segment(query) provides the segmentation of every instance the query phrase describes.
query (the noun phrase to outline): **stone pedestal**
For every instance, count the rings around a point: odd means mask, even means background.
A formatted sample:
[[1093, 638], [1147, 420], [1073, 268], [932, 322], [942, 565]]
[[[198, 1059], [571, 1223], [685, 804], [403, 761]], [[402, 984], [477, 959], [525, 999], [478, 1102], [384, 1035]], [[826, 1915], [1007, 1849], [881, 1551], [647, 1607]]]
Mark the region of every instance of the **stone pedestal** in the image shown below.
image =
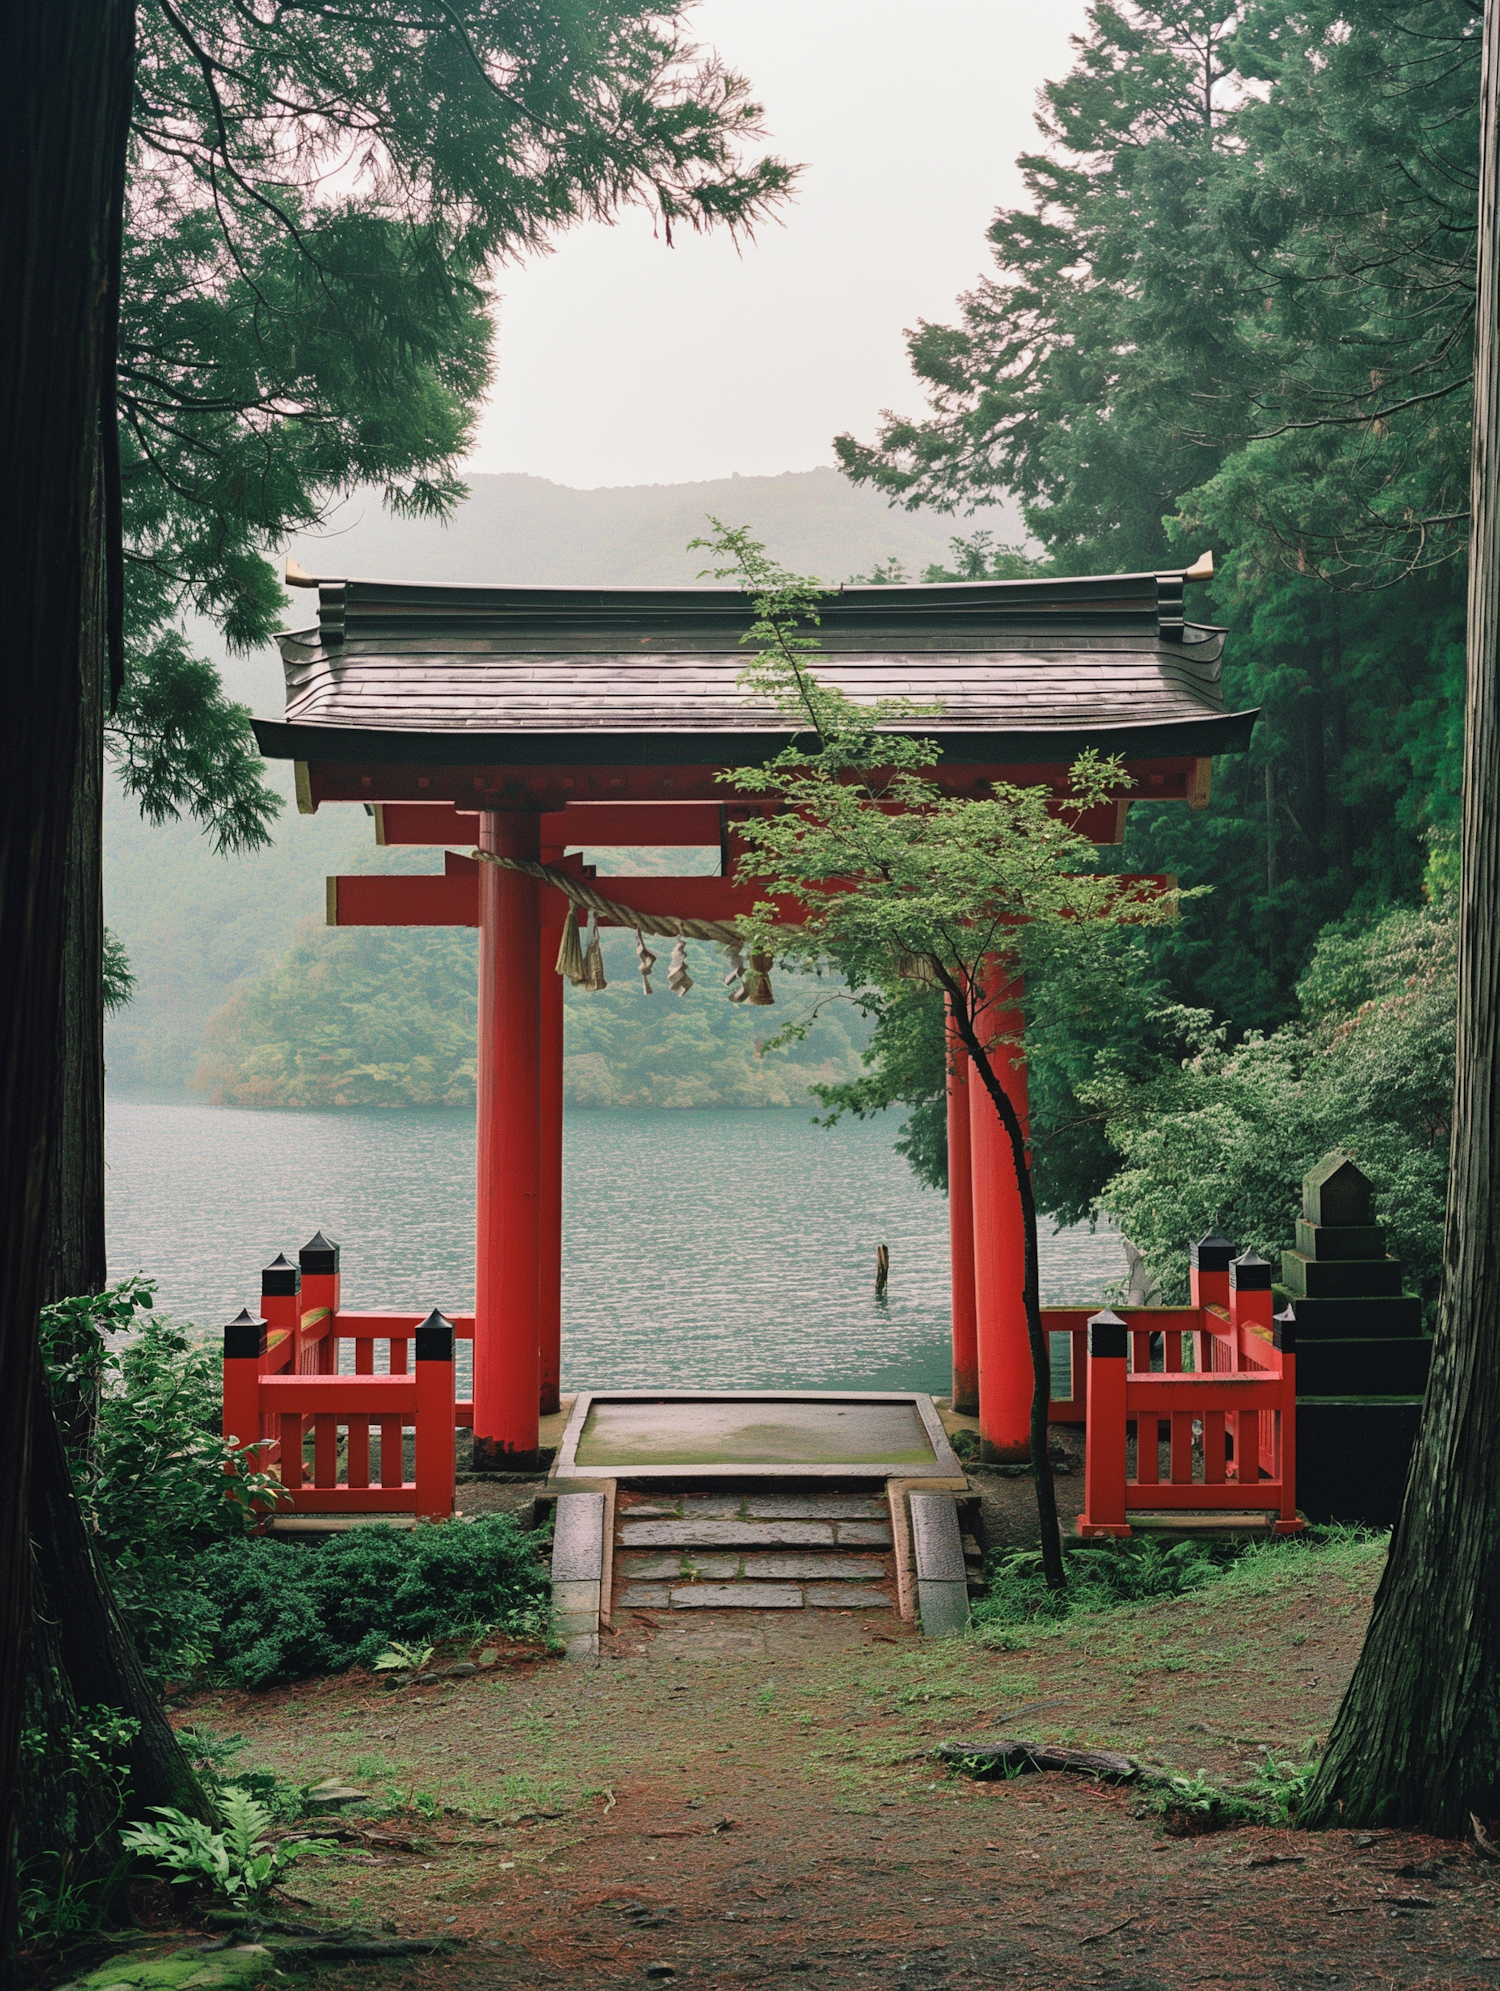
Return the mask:
[[1402, 1262], [1386, 1253], [1384, 1231], [1374, 1220], [1371, 1184], [1349, 1157], [1335, 1150], [1304, 1178], [1303, 1213], [1296, 1226], [1296, 1246], [1282, 1252], [1280, 1295], [1295, 1307], [1297, 1339], [1298, 1506], [1311, 1519], [1388, 1527], [1398, 1515], [1426, 1382], [1432, 1342], [1423, 1332], [1421, 1300], [1403, 1291]]

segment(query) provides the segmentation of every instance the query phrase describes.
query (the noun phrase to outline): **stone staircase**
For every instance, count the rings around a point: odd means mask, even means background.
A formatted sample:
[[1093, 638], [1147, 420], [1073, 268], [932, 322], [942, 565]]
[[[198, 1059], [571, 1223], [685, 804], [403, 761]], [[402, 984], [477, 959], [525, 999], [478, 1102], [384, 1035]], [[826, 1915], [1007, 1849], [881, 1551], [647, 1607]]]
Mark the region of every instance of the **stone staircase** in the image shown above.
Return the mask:
[[721, 1490], [674, 1492], [620, 1490], [615, 1504], [612, 1606], [668, 1611], [821, 1609], [895, 1612], [897, 1598], [889, 1501], [880, 1493], [764, 1490], [751, 1486]]

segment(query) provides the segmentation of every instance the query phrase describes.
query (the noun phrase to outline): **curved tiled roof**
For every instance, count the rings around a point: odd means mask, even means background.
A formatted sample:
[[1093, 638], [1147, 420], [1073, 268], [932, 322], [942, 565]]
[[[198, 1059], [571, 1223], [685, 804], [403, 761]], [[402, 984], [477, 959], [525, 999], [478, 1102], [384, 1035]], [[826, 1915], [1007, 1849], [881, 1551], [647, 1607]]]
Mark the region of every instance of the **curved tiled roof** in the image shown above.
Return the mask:
[[[274, 757], [373, 760], [594, 757], [603, 752], [653, 760], [710, 757], [787, 737], [787, 718], [739, 688], [752, 605], [739, 590], [719, 587], [652, 589], [425, 587], [362, 581], [323, 581], [316, 626], [281, 638], [288, 690], [284, 722], [256, 722], [263, 750]], [[898, 727], [945, 741], [951, 754], [1055, 759], [1092, 743], [1108, 751], [1200, 755], [1244, 749], [1255, 714], [1225, 714], [1220, 683], [1223, 630], [1184, 620], [1182, 575], [1141, 575], [841, 589], [823, 607], [817, 674], [858, 702], [901, 696], [942, 710]]]

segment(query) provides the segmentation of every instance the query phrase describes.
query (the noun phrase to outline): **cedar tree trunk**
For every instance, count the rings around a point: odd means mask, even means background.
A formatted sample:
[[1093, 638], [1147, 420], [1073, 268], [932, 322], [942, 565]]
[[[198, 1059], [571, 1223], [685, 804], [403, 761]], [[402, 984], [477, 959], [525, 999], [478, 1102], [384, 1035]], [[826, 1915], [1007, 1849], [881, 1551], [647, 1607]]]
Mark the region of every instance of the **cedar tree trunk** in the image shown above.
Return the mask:
[[1452, 1835], [1500, 1810], [1500, 1391], [1500, 502], [1500, 159], [1500, 0], [1490, 0], [1485, 12], [1462, 861], [1457, 1068], [1442, 1287], [1430, 1379], [1403, 1506], [1366, 1639], [1304, 1812], [1305, 1822], [1404, 1825]]
[[68, 857], [79, 787], [84, 712], [103, 698], [108, 619], [102, 419], [108, 407], [133, 41], [131, 0], [0, 0], [0, 43], [6, 54], [0, 94], [0, 589], [6, 620], [5, 706], [0, 731], [0, 955], [7, 985], [0, 1009], [0, 1784], [5, 1806], [0, 1847], [0, 1969], [9, 1983], [15, 1972], [17, 1762], [31, 1599], [28, 1478], [37, 1358], [36, 1322], [47, 1273], [44, 1237], [52, 1170], [58, 1165]]

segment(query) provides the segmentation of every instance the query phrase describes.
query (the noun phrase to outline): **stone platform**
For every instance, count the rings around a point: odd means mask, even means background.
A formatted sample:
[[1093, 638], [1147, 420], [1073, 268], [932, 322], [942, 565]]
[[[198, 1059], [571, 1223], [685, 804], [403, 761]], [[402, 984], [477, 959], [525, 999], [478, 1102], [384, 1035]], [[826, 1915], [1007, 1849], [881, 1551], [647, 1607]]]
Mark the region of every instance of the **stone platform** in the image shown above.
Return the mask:
[[581, 1395], [574, 1403], [547, 1492], [556, 1503], [553, 1569], [554, 1623], [573, 1657], [591, 1657], [615, 1613], [835, 1612], [918, 1623], [928, 1634], [957, 1630], [967, 1623], [969, 1577], [979, 1578], [979, 1549], [962, 1535], [958, 1504], [971, 1494], [931, 1399], [916, 1393], [800, 1393], [621, 1392]]

